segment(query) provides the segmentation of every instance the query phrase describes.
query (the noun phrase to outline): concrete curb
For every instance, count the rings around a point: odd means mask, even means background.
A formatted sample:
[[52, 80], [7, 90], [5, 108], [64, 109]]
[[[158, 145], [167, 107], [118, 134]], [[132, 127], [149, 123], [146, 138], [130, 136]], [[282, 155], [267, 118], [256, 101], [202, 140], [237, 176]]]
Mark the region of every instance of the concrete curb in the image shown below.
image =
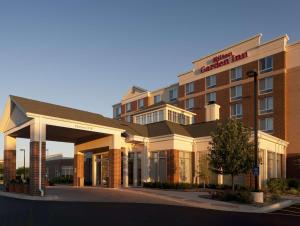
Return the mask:
[[32, 196], [24, 194], [20, 194], [7, 192], [0, 191], [0, 196], [5, 197], [13, 198], [18, 199], [34, 201], [54, 201], [58, 200], [58, 197], [56, 196], [46, 196], [42, 197], [38, 196]]
[[[200, 208], [207, 209], [223, 211], [236, 212], [251, 212], [255, 213], [257, 211], [252, 209], [243, 209], [239, 207], [242, 205], [228, 203], [219, 201], [215, 202], [217, 203], [212, 203], [207, 200], [207, 202], [201, 202], [200, 198], [199, 201], [195, 200], [181, 198], [179, 197], [164, 195], [163, 194], [151, 193], [151, 191], [147, 191], [124, 189], [119, 189], [122, 191], [130, 192], [134, 193], [138, 193], [146, 195], [153, 197], [158, 197], [164, 199], [168, 201], [172, 201], [182, 205], [196, 208]], [[254, 207], [249, 207], [252, 208], [256, 208]], [[246, 205], [243, 206], [247, 207]]]
[[[184, 205], [187, 206], [206, 209], [211, 209], [224, 211], [235, 212], [261, 213], [267, 213], [282, 209], [290, 206], [296, 203], [297, 203], [297, 201], [291, 200], [286, 200], [266, 206], [262, 207], [256, 207], [250, 206], [243, 204], [233, 204], [220, 201], [214, 202], [209, 202], [205, 203], [201, 202], [200, 197], [199, 200], [184, 199], [180, 197], [176, 197], [162, 194], [154, 193], [150, 191], [146, 191], [142, 190], [139, 189], [135, 190], [126, 189], [127, 192], [131, 192], [143, 194], [154, 197], [158, 197], [162, 198], [166, 200], [173, 201]], [[125, 190], [123, 189], [119, 189], [123, 191]]]
[[278, 210], [288, 207], [296, 203], [298, 203], [292, 200], [286, 200], [278, 203], [276, 203], [272, 204], [268, 206], [262, 207], [260, 209], [261, 213], [268, 213]]

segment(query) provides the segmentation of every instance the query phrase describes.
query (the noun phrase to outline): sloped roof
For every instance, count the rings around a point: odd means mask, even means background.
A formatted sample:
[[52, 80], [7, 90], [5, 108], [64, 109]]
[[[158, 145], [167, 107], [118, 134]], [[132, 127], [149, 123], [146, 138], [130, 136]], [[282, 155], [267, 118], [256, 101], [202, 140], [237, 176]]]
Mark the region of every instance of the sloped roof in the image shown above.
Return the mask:
[[30, 113], [65, 119], [84, 122], [94, 124], [113, 127], [116, 128], [120, 128], [116, 120], [105, 117], [99, 114], [89, 112], [76, 109], [58, 105], [48, 103], [34, 100], [16, 96], [10, 96], [12, 100], [25, 114]]
[[162, 121], [145, 125], [146, 127], [147, 125], [148, 133], [148, 137], [153, 137], [166, 135], [175, 134], [186, 136], [190, 136], [189, 132], [185, 129], [185, 126], [179, 124], [168, 121]]
[[197, 138], [198, 137], [210, 136], [213, 131], [215, 131], [218, 125], [219, 122], [220, 124], [220, 121], [211, 121], [209, 122], [205, 122], [197, 123], [189, 125], [186, 125], [185, 128], [187, 130], [191, 137]]
[[182, 125], [168, 121], [163, 121], [149, 124], [145, 125], [141, 125], [133, 123], [129, 123], [121, 120], [113, 119], [98, 114], [80, 110], [63, 106], [48, 103], [29, 99], [21, 97], [15, 96], [10, 96], [12, 101], [25, 113], [23, 114], [30, 113], [71, 120], [84, 122], [93, 124], [106, 126], [125, 130], [128, 134], [137, 135], [145, 137], [153, 137], [167, 135], [176, 134], [184, 136], [193, 137], [209, 136], [216, 127], [218, 122], [210, 122], [200, 123], [189, 125]]

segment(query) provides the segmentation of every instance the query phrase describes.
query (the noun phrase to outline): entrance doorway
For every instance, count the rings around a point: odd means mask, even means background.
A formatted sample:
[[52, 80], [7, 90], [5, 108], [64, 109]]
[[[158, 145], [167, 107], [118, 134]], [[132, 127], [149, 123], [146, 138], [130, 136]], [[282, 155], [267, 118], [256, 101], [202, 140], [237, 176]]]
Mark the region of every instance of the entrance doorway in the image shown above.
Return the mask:
[[[140, 186], [142, 185], [141, 174], [141, 153], [139, 152], [131, 152], [129, 153], [128, 154], [128, 182], [129, 186]], [[135, 165], [136, 163], [136, 167]]]
[[109, 179], [109, 162], [108, 153], [102, 153], [96, 156], [96, 184], [97, 186], [108, 187]]

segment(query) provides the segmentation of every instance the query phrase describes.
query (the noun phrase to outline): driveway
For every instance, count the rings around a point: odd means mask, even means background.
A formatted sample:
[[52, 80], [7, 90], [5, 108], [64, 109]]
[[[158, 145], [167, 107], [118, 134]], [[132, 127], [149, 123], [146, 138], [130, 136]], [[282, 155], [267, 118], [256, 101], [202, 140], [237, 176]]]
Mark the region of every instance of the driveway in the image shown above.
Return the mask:
[[52, 187], [47, 187], [47, 196], [53, 197], [53, 200], [60, 201], [85, 202], [98, 202], [121, 203], [150, 203], [155, 204], [176, 205], [183, 205], [182, 203], [175, 200], [160, 196], [148, 194], [143, 193], [126, 189], [118, 189], [95, 187], [89, 187], [77, 188], [70, 186], [56, 186]]

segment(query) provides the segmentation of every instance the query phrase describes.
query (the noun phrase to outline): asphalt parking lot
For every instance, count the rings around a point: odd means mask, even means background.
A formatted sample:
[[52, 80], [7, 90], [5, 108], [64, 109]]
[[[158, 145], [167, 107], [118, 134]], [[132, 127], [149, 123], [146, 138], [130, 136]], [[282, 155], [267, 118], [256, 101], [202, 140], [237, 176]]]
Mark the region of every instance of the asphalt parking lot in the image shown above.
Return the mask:
[[285, 208], [269, 213], [269, 214], [286, 216], [297, 217], [299, 218], [299, 225], [300, 223], [300, 204], [295, 204], [289, 207]]
[[79, 202], [49, 201], [35, 201], [23, 200], [5, 197], [0, 197], [0, 226], [61, 226], [90, 226], [103, 225], [108, 226], [112, 225], [133, 226], [164, 225], [181, 226], [208, 225], [217, 226], [221, 225], [266, 226], [292, 226], [299, 225], [299, 217], [282, 215], [247, 213], [221, 211], [162, 204], [136, 203], [124, 203]]

